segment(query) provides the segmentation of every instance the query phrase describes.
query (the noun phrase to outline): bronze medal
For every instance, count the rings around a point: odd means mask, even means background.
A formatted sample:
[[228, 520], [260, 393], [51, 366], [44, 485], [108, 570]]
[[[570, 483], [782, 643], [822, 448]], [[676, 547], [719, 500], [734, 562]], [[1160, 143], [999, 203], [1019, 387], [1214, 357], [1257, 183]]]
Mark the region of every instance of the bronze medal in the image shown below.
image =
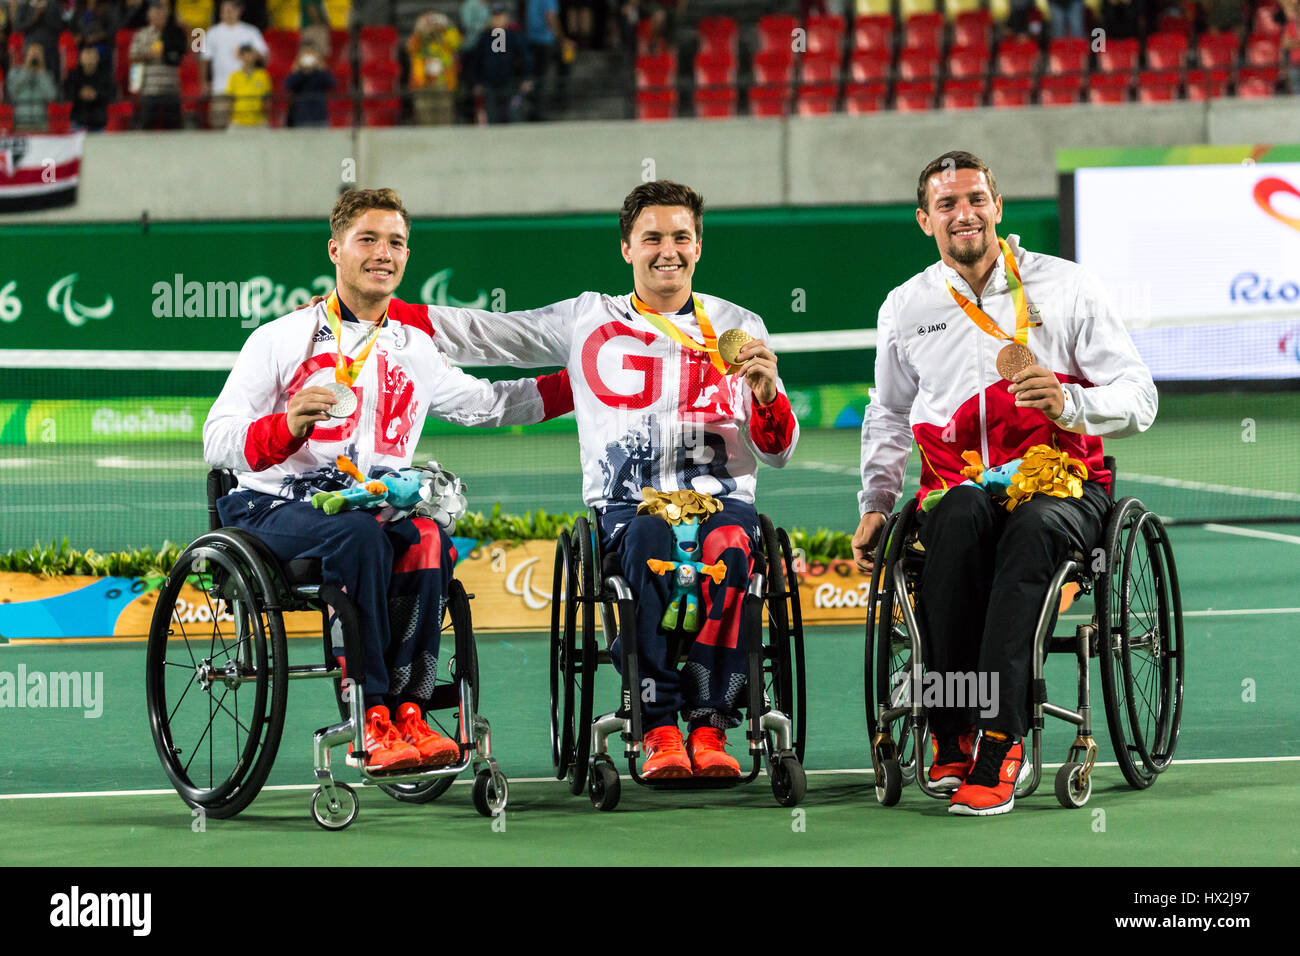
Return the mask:
[[1012, 342], [1000, 350], [996, 358], [996, 368], [999, 375], [1005, 380], [1012, 381], [1017, 374], [1036, 363], [1036, 359], [1033, 353], [1027, 346]]
[[749, 342], [753, 340], [753, 336], [741, 329], [732, 329], [723, 333], [718, 339], [718, 353], [727, 366], [727, 374], [738, 372], [744, 363], [737, 364], [737, 357], [742, 348]]

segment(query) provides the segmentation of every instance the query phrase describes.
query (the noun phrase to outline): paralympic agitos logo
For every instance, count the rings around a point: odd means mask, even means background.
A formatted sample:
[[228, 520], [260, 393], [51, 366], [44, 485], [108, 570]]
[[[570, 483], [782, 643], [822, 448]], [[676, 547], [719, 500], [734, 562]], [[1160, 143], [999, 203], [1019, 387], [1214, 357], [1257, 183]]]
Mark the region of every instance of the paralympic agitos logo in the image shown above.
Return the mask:
[[[1289, 304], [1300, 301], [1300, 278], [1264, 276], [1255, 272], [1242, 272], [1233, 277], [1230, 284], [1229, 297], [1231, 302], [1245, 304], [1266, 303]], [[1271, 175], [1258, 181], [1252, 189], [1253, 200], [1265, 214], [1300, 233], [1300, 216], [1291, 215], [1275, 206], [1275, 200], [1281, 198], [1300, 201], [1300, 190], [1287, 180]]]

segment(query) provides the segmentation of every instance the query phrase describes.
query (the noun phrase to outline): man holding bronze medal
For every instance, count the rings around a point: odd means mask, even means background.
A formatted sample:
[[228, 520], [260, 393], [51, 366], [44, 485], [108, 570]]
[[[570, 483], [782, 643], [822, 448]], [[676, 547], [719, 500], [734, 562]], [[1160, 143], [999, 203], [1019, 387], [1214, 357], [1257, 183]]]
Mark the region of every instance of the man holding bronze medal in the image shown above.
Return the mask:
[[[927, 557], [917, 600], [928, 672], [989, 674], [998, 677], [996, 711], [977, 718], [971, 708], [931, 708], [929, 714], [935, 749], [929, 774], [932, 786], [953, 790], [950, 813], [980, 816], [1008, 813], [1024, 760], [1031, 647], [1036, 619], [1052, 574], [1070, 549], [1091, 552], [1103, 531], [1112, 476], [1103, 466], [1102, 436], [1122, 437], [1146, 430], [1154, 420], [1157, 404], [1155, 384], [1098, 280], [1072, 262], [1022, 249], [1017, 236], [997, 237], [1003, 206], [992, 171], [980, 158], [955, 150], [932, 161], [919, 177], [917, 222], [936, 241], [941, 260], [891, 292], [879, 312], [875, 383], [863, 423], [861, 520], [852, 541], [859, 569], [869, 572], [878, 536], [901, 491], [912, 441], [922, 457], [920, 535]], [[977, 483], [983, 471], [1024, 458], [1026, 462], [1005, 505]]]
[[347, 191], [333, 207], [328, 254], [336, 269], [336, 289], [324, 300], [259, 327], [249, 336], [204, 426], [205, 457], [211, 466], [233, 469], [239, 486], [216, 502], [223, 524], [252, 532], [282, 559], [320, 559], [323, 580], [341, 586], [358, 606], [365, 662], [366, 749], [371, 770], [440, 765], [459, 759], [459, 746], [428, 729], [423, 710], [433, 690], [443, 613], [456, 556], [446, 529], [427, 517], [359, 509], [327, 513], [310, 499], [350, 487], [349, 476], [375, 479], [410, 466], [427, 414], [460, 424], [489, 426], [532, 423], [569, 410], [564, 374], [496, 383], [484, 382], [450, 366], [436, 348], [425, 310], [392, 300], [408, 259], [409, 218], [395, 192], [386, 189]]
[[[638, 640], [646, 691], [644, 777], [739, 776], [739, 762], [725, 751], [725, 729], [739, 725], [737, 700], [745, 681], [744, 651], [738, 642], [741, 600], [749, 578], [751, 545], [759, 533], [754, 501], [758, 460], [780, 468], [791, 458], [799, 430], [779, 379], [763, 320], [731, 302], [692, 291], [692, 278], [701, 250], [703, 200], [692, 188], [669, 182], [649, 182], [635, 188], [620, 212], [621, 252], [633, 270], [633, 292], [615, 296], [591, 292], [551, 306], [511, 314], [431, 306], [427, 311], [441, 347], [451, 360], [463, 364], [563, 365], [569, 373], [579, 434], [585, 503], [597, 509], [604, 550], [619, 553], [623, 572], [638, 599]], [[726, 567], [720, 580], [705, 579], [702, 591], [702, 623], [680, 674], [662, 623], [673, 583], [649, 568], [647, 560], [674, 557], [673, 521], [695, 507], [702, 508], [700, 561]], [[677, 721], [680, 710], [691, 733], [685, 747]]]

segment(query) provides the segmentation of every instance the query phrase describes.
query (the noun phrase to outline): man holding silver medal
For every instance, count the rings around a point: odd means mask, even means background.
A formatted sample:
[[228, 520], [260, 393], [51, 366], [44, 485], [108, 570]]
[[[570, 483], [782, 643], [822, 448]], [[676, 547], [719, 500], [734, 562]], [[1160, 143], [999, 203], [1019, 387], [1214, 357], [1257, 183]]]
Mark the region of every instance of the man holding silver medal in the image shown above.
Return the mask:
[[[252, 532], [282, 559], [320, 559], [324, 581], [341, 585], [358, 606], [365, 659], [366, 749], [371, 770], [441, 765], [460, 758], [457, 745], [430, 730], [422, 715], [434, 687], [443, 613], [456, 556], [448, 535], [458, 514], [430, 510], [446, 527], [416, 513], [354, 509], [329, 513], [312, 502], [349, 488], [351, 478], [376, 479], [410, 466], [427, 414], [462, 425], [492, 426], [534, 423], [572, 408], [564, 373], [490, 384], [449, 365], [438, 349], [424, 309], [392, 301], [408, 260], [409, 217], [393, 190], [351, 190], [338, 199], [331, 216], [328, 254], [336, 269], [336, 290], [320, 302], [260, 326], [248, 338], [204, 426], [205, 457], [210, 465], [234, 470], [239, 486], [216, 503], [223, 523]], [[463, 499], [435, 503], [463, 512]]]
[[[977, 720], [971, 708], [931, 708], [929, 716], [935, 747], [929, 778], [933, 787], [952, 790], [950, 813], [979, 816], [1008, 813], [1024, 756], [1031, 646], [1037, 614], [1053, 573], [1070, 548], [1089, 553], [1102, 534], [1113, 476], [1103, 466], [1102, 436], [1124, 437], [1150, 428], [1158, 406], [1154, 382], [1098, 280], [1072, 262], [1022, 249], [1017, 236], [997, 237], [1003, 204], [991, 169], [971, 153], [952, 151], [931, 162], [919, 176], [917, 222], [936, 241], [941, 260], [891, 292], [879, 312], [875, 379], [862, 429], [861, 521], [852, 539], [858, 568], [870, 572], [877, 539], [900, 494], [913, 440], [921, 454], [920, 538], [927, 555], [917, 603], [928, 671], [989, 674], [998, 677], [996, 711]], [[1050, 461], [1052, 480], [1023, 480], [1006, 508], [968, 477], [1025, 458], [1024, 475]]]

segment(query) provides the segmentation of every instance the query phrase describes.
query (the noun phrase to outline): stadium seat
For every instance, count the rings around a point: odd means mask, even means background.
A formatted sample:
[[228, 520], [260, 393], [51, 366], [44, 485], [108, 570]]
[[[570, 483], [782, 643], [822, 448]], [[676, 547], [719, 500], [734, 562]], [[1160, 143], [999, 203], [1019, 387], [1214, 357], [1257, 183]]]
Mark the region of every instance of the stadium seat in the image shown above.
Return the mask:
[[983, 104], [984, 83], [982, 79], [949, 79], [944, 82], [941, 93], [941, 108], [948, 110], [971, 109], [979, 107]]
[[1152, 70], [1180, 70], [1184, 67], [1188, 46], [1187, 36], [1179, 33], [1166, 32], [1153, 34], [1148, 37], [1145, 50], [1147, 67]]
[[735, 116], [737, 112], [738, 94], [734, 86], [699, 88], [695, 91], [695, 117], [700, 118], [726, 118]]
[[971, 14], [988, 16], [988, 11], [982, 8], [982, 0], [943, 0], [941, 5], [944, 16], [950, 22], [955, 22], [958, 17]]
[[760, 52], [780, 51], [789, 54], [793, 52], [793, 43], [794, 31], [798, 26], [798, 22], [793, 16], [778, 14], [771, 14], [760, 17], [757, 24]]
[[807, 54], [833, 55], [837, 64], [842, 61], [844, 48], [845, 24], [843, 17], [837, 16], [809, 16], [804, 24], [807, 35]]
[[8, 44], [8, 60], [11, 66], [15, 64], [21, 64], [23, 61], [23, 54], [25, 43], [24, 33], [14, 32], [9, 35]]
[[749, 115], [757, 117], [781, 117], [788, 114], [790, 107], [790, 91], [788, 85], [754, 85], [749, 90]]
[[[361, 66], [360, 84], [363, 95], [368, 97], [379, 96], [390, 96], [398, 92], [400, 83], [400, 67], [394, 62], [372, 61]], [[372, 124], [367, 121], [366, 125], [393, 125], [391, 124]]]
[[895, 108], [901, 112], [914, 112], [927, 111], [932, 108], [935, 95], [935, 83], [931, 80], [900, 80], [895, 86]]
[[1037, 72], [1040, 56], [1036, 42], [1030, 39], [1020, 40], [1009, 38], [1003, 40], [998, 46], [995, 61], [995, 72], [1003, 76], [1032, 76]]
[[708, 54], [714, 56], [728, 56], [734, 61], [738, 52], [738, 32], [736, 19], [725, 16], [710, 16], [701, 18], [698, 24], [698, 49], [700, 54]]
[[1176, 70], [1167, 71], [1144, 71], [1139, 74], [1137, 84], [1138, 101], [1144, 103], [1171, 102], [1177, 99], [1181, 79], [1180, 72]]
[[839, 58], [833, 55], [825, 53], [817, 54], [810, 53], [801, 58], [801, 67], [800, 76], [802, 84], [813, 84], [818, 85], [831, 84], [837, 86], [839, 82], [840, 62]]
[[12, 133], [14, 129], [14, 109], [12, 105], [0, 103], [0, 133]]
[[753, 65], [754, 82], [758, 85], [765, 86], [787, 85], [791, 82], [793, 74], [794, 58], [793, 52], [788, 49], [774, 49], [761, 51], [754, 56]]
[[852, 115], [878, 112], [886, 108], [888, 90], [887, 85], [882, 79], [868, 82], [852, 83], [847, 86], [845, 92], [845, 104], [846, 112]]
[[113, 76], [120, 93], [125, 93], [128, 85], [130, 64], [129, 59], [129, 49], [134, 31], [126, 29], [116, 31], [114, 42], [114, 55]]
[[59, 78], [66, 80], [78, 63], [79, 55], [77, 39], [71, 31], [65, 30], [59, 34], [58, 41], [59, 62], [58, 66], [61, 71], [56, 79], [57, 86]]
[[1186, 98], [1193, 101], [1204, 101], [1211, 98], [1221, 97], [1225, 94], [1230, 76], [1229, 70], [1189, 70], [1185, 77]]
[[1238, 64], [1238, 39], [1233, 33], [1204, 33], [1198, 41], [1197, 47], [1200, 66], [1206, 70], [1223, 69], [1233, 70]]
[[804, 84], [799, 87], [795, 110], [799, 116], [828, 115], [834, 112], [837, 98], [837, 86], [833, 84]]
[[891, 58], [887, 53], [867, 50], [860, 50], [854, 52], [850, 60], [849, 73], [852, 83], [865, 83], [870, 81], [887, 79], [892, 63]]
[[957, 15], [953, 22], [953, 45], [971, 48], [992, 49], [992, 20], [987, 10], [966, 11]]
[[902, 51], [898, 59], [897, 70], [899, 78], [907, 81], [932, 79], [937, 76], [939, 69], [938, 49], [930, 48], [909, 48]]
[[354, 100], [349, 97], [330, 98], [327, 104], [329, 123], [330, 128], [348, 128], [354, 126]]
[[335, 80], [334, 94], [348, 94], [353, 88], [353, 76], [351, 63], [345, 59], [334, 63], [330, 68]]
[[1031, 100], [1033, 87], [1032, 82], [1028, 77], [994, 77], [991, 82], [990, 101], [992, 106], [998, 108], [1021, 108], [1029, 105]]
[[935, 12], [914, 14], [905, 20], [903, 46], [909, 48], [927, 48], [937, 50], [941, 49], [943, 41], [944, 21], [941, 14]]
[[365, 26], [360, 29], [358, 38], [359, 60], [362, 66], [371, 62], [395, 62], [398, 37], [397, 30], [390, 26]]
[[1088, 102], [1097, 105], [1109, 105], [1122, 103], [1128, 101], [1129, 78], [1123, 75], [1095, 74], [1088, 78], [1087, 87]]
[[891, 14], [861, 16], [855, 21], [853, 31], [853, 51], [858, 52], [866, 51], [891, 53], [893, 48], [894, 22]]
[[654, 35], [655, 25], [652, 19], [647, 17], [640, 20], [637, 27], [637, 56], [649, 55], [655, 52], [663, 52], [663, 50], [651, 50], [655, 39]]
[[[1064, 74], [1045, 74], [1039, 81], [1040, 97], [1039, 101], [1041, 106], [1067, 106], [1077, 104], [1084, 79], [1076, 75]], [[1011, 79], [1028, 81], [1029, 77], [1016, 77]]]
[[635, 66], [636, 89], [659, 89], [675, 85], [677, 66], [676, 57], [672, 54], [664, 53], [638, 56]]
[[855, 0], [854, 5], [855, 13], [859, 18], [867, 16], [892, 15], [893, 0]]
[[677, 114], [678, 96], [676, 89], [672, 88], [642, 89], [636, 93], [636, 111], [638, 120], [661, 120], [674, 118]]
[[390, 127], [398, 125], [400, 119], [402, 100], [397, 97], [381, 97], [370, 99], [364, 99], [362, 105], [363, 125], [369, 127]]
[[1192, 35], [1194, 27], [1193, 22], [1186, 16], [1175, 14], [1163, 14], [1157, 20], [1156, 32], [1174, 34], [1188, 38]]
[[200, 77], [199, 55], [195, 53], [188, 53], [183, 56], [179, 65], [178, 75], [181, 101], [182, 116], [189, 125], [205, 126], [203, 120], [206, 114], [206, 105], [202, 100], [202, 85]]
[[1108, 40], [1098, 55], [1098, 72], [1129, 75], [1136, 69], [1140, 48], [1138, 41], [1134, 39]]
[[69, 102], [49, 102], [46, 107], [47, 119], [47, 133], [52, 134], [61, 134], [68, 133], [71, 127], [70, 116], [73, 104]]
[[134, 105], [130, 100], [107, 103], [107, 118], [105, 132], [117, 132], [130, 130], [133, 124], [134, 114]]
[[331, 47], [330, 54], [330, 63], [332, 67], [340, 63], [351, 63], [351, 51], [352, 42], [350, 32], [345, 29], [330, 29], [330, 36]]
[[[898, 0], [898, 15], [901, 20], [906, 21], [909, 17], [919, 14], [935, 14], [936, 8], [935, 0]], [[943, 14], [937, 14], [941, 19]]]
[[1280, 63], [1280, 45], [1277, 38], [1255, 33], [1246, 40], [1244, 64], [1251, 67], [1276, 68]]
[[269, 73], [275, 68], [283, 68], [286, 76], [291, 71], [300, 46], [300, 38], [297, 30], [274, 28], [265, 31], [263, 36], [268, 48], [268, 54], [266, 66]]
[[1078, 37], [1060, 37], [1051, 39], [1048, 46], [1046, 69], [1048, 73], [1059, 75], [1065, 74], [1082, 75], [1087, 73], [1090, 53], [1088, 41]]
[[1236, 90], [1238, 98], [1249, 99], [1270, 98], [1274, 96], [1279, 74], [1277, 69], [1261, 67], [1245, 67], [1238, 71], [1236, 82]]
[[696, 56], [694, 74], [696, 87], [714, 87], [731, 86], [735, 84], [737, 71], [735, 58], [726, 53], [701, 53]]
[[987, 75], [989, 64], [989, 54], [986, 48], [952, 46], [949, 51], [946, 63], [946, 72], [949, 77], [962, 79], [969, 78], [976, 78], [981, 79]]

